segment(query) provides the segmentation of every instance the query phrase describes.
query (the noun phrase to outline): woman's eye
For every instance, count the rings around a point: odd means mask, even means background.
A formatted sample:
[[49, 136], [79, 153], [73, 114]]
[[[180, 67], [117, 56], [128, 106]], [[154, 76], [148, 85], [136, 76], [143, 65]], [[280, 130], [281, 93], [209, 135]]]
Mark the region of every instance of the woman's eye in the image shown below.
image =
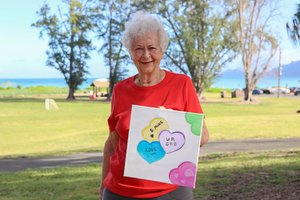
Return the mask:
[[154, 47], [150, 47], [149, 50], [152, 51], [156, 50], [156, 48]]
[[143, 51], [143, 49], [141, 48], [137, 48], [134, 50], [138, 53], [144, 52]]

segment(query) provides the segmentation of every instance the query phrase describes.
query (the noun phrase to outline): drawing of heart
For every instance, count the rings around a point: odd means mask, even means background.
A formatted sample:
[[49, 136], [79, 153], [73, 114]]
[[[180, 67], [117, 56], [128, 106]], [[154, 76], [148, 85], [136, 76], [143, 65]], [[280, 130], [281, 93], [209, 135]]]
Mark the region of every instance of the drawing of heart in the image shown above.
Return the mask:
[[166, 153], [165, 152], [161, 145], [158, 141], [155, 141], [150, 143], [144, 140], [138, 144], [137, 149], [138, 153], [140, 154], [142, 158], [150, 164], [154, 162], [158, 161], [164, 157]]
[[167, 130], [163, 130], [165, 131], [161, 131], [158, 137], [161, 145], [165, 152], [167, 153], [171, 153], [177, 151], [182, 148], [185, 143], [185, 137], [183, 133], [178, 131], [172, 133]]
[[200, 136], [201, 132], [202, 124], [202, 116], [201, 114], [193, 113], [186, 113], [185, 117], [187, 122], [190, 124], [191, 124], [191, 129], [192, 133], [196, 135], [196, 136]]
[[143, 138], [149, 142], [156, 141], [158, 141], [158, 137], [159, 133], [163, 130], [168, 130], [169, 128], [169, 126], [166, 120], [162, 118], [155, 118], [151, 120], [148, 126], [147, 126], [142, 130], [142, 134]]
[[196, 164], [195, 164], [191, 162], [183, 162], [183, 163], [178, 166], [180, 167], [171, 170], [169, 174], [169, 178], [172, 183], [178, 185], [184, 186], [192, 188], [195, 188], [196, 172]]

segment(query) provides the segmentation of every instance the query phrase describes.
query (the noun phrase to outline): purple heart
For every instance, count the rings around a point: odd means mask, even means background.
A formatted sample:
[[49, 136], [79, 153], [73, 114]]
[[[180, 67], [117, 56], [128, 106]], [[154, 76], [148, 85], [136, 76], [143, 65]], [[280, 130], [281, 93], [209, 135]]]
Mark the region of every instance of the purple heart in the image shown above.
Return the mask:
[[165, 131], [161, 131], [158, 138], [159, 138], [160, 143], [166, 153], [171, 153], [176, 151], [182, 148], [185, 143], [185, 137], [183, 133], [177, 131], [172, 133], [167, 130], [163, 130]]

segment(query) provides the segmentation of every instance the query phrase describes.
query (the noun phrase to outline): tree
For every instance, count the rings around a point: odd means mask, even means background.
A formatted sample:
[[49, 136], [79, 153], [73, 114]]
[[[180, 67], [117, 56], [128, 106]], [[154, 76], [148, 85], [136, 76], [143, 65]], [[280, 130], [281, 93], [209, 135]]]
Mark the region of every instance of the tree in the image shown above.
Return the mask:
[[297, 44], [300, 45], [300, 4], [297, 4], [297, 9], [296, 13], [295, 13], [292, 21], [292, 25], [290, 27], [289, 23], [286, 23], [286, 27], [288, 35], [293, 42], [297, 45]]
[[109, 67], [109, 80], [110, 86], [109, 90], [108, 99], [110, 99], [112, 94], [113, 88], [116, 83], [124, 78], [128, 70], [124, 67], [128, 64], [129, 58], [128, 53], [126, 53], [124, 49], [121, 41], [121, 37], [125, 27], [125, 23], [129, 18], [132, 9], [128, 0], [120, 0], [116, 1], [112, 0], [99, 0], [99, 6], [102, 10], [102, 14], [98, 19], [98, 30], [99, 36], [103, 42], [100, 50], [104, 56], [106, 65]]
[[[239, 18], [240, 44], [243, 65], [245, 73], [245, 94], [244, 101], [253, 101], [252, 92], [256, 85], [258, 81], [268, 69], [270, 65], [271, 60], [275, 55], [277, 51], [278, 47], [278, 43], [276, 39], [272, 34], [272, 32], [269, 27], [269, 23], [271, 18], [276, 14], [276, 9], [271, 6], [273, 5], [269, 4], [268, 5], [266, 0], [236, 0], [238, 11]], [[272, 7], [267, 7], [269, 5]]]
[[[166, 53], [168, 64], [173, 64], [179, 71], [191, 76], [193, 82], [197, 93], [200, 97], [205, 87], [206, 88], [211, 86], [214, 80], [220, 73], [222, 67], [236, 57], [237, 53], [236, 53], [238, 45], [235, 32], [237, 24], [236, 17], [234, 15], [233, 8], [228, 2], [219, 0], [214, 4], [215, 1], [209, 0], [186, 0], [181, 2], [173, 0], [161, 0], [158, 4], [158, 11], [165, 21], [170, 38], [170, 44]], [[222, 7], [222, 12], [219, 11]]]
[[59, 16], [50, 14], [50, 7], [45, 3], [37, 13], [40, 19], [31, 26], [41, 29], [40, 30], [40, 38], [45, 34], [48, 36], [49, 40], [48, 44], [49, 48], [46, 53], [48, 57], [46, 64], [51, 67], [53, 67], [61, 72], [69, 88], [67, 100], [74, 100], [75, 98], [74, 94], [79, 85], [87, 79], [85, 77], [88, 73], [88, 68], [86, 60], [90, 58], [90, 52], [94, 49], [88, 35], [94, 27], [92, 20], [94, 14], [98, 13], [97, 9], [92, 7], [92, 4], [88, 0], [84, 2], [77, 0], [62, 0], [67, 5], [68, 9], [67, 13], [63, 14], [59, 8]]

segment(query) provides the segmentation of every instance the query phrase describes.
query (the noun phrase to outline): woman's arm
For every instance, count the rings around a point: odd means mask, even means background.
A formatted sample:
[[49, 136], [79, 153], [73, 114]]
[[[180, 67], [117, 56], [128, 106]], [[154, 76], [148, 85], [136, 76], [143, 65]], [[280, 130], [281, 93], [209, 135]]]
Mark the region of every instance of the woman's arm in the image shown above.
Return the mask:
[[205, 121], [203, 121], [203, 126], [201, 140], [201, 144], [200, 145], [201, 147], [208, 142], [209, 138], [209, 133], [207, 128], [206, 125]]
[[110, 133], [108, 138], [107, 139], [105, 143], [103, 157], [102, 169], [102, 173], [100, 189], [99, 194], [100, 192], [100, 200], [102, 199], [102, 195], [104, 187], [104, 183], [103, 185], [104, 180], [106, 177], [108, 173], [110, 164], [110, 158], [113, 154], [117, 145], [118, 141], [118, 136], [116, 132], [114, 131]]

